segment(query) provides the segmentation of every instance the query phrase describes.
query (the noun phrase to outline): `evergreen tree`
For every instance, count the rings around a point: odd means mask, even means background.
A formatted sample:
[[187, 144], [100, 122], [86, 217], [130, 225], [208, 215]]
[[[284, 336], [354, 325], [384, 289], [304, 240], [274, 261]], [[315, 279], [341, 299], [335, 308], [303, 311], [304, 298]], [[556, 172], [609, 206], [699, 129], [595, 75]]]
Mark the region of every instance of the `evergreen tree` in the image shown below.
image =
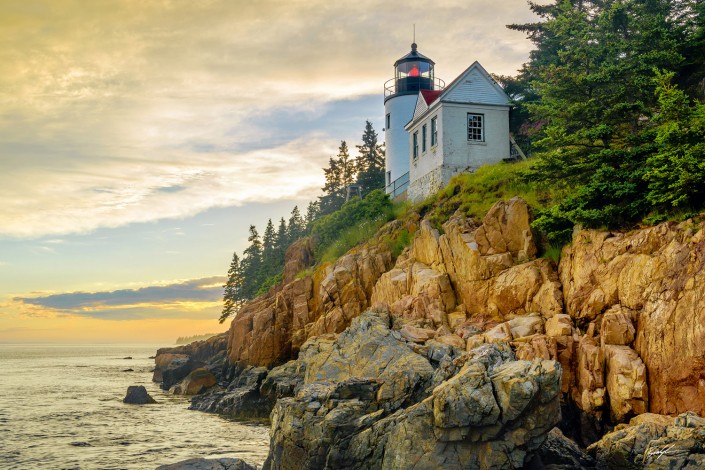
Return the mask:
[[385, 153], [383, 147], [378, 143], [378, 137], [370, 121], [366, 121], [365, 128], [362, 137], [362, 144], [356, 146], [359, 154], [356, 160], [357, 184], [361, 186], [361, 191], [363, 197], [371, 191], [375, 189], [384, 189]]
[[323, 188], [324, 195], [319, 198], [320, 204], [320, 214], [323, 215], [329, 214], [339, 209], [345, 201], [347, 194], [347, 189], [355, 180], [356, 173], [355, 168], [355, 161], [350, 157], [347, 145], [345, 141], [341, 141], [338, 154], [336, 158], [330, 158], [329, 163], [329, 167], [324, 170], [326, 182]]
[[658, 151], [648, 159], [645, 179], [648, 183], [649, 191], [647, 197], [657, 210], [669, 211], [674, 209], [699, 209], [705, 201], [705, 125], [705, 103], [692, 103], [685, 93], [670, 83], [675, 73], [659, 75], [659, 114], [656, 119], [659, 125], [657, 129], [656, 141], [659, 146]]
[[268, 278], [276, 273], [279, 269], [279, 257], [277, 256], [275, 244], [276, 242], [276, 233], [271, 219], [269, 219], [264, 233], [262, 243], [263, 247], [262, 256], [262, 269], [264, 278]]
[[261, 267], [262, 267], [262, 244], [255, 226], [250, 224], [248, 242], [251, 244], [243, 251], [243, 259], [241, 265], [242, 275], [244, 280], [242, 292], [245, 299], [252, 299], [256, 293], [263, 279]]
[[235, 251], [228, 272], [228, 278], [224, 286], [223, 305], [223, 309], [218, 322], [223, 323], [229, 317], [237, 313], [243, 302], [242, 292], [243, 280], [239, 257]]
[[282, 261], [284, 258], [285, 252], [290, 242], [288, 236], [288, 231], [286, 222], [283, 216], [280, 220], [279, 224], [275, 238], [275, 250], [278, 256]]
[[303, 236], [305, 227], [304, 221], [300, 214], [298, 207], [299, 206], [295, 206], [292, 211], [288, 223], [288, 238], [291, 244]]
[[304, 219], [305, 225], [305, 232], [309, 233], [312, 227], [313, 222], [318, 218], [319, 210], [319, 203], [316, 201], [311, 201], [308, 205], [306, 214]]
[[567, 227], [577, 222], [592, 226], [625, 224], [639, 219], [648, 211], [649, 205], [644, 197], [645, 190], [644, 173], [646, 160], [654, 148], [650, 119], [656, 106], [654, 75], [656, 69], [675, 70], [680, 62], [677, 28], [672, 25], [672, 2], [665, 0], [621, 0], [579, 1], [559, 0], [548, 6], [530, 5], [545, 21], [535, 24], [511, 26], [527, 33], [538, 46], [524, 70], [530, 81], [530, 91], [536, 99], [526, 105], [533, 121], [542, 127], [536, 145], [540, 151], [531, 176], [554, 186], [570, 188], [573, 194], [558, 207], [544, 214], [534, 223], [540, 228], [553, 227], [562, 220]]

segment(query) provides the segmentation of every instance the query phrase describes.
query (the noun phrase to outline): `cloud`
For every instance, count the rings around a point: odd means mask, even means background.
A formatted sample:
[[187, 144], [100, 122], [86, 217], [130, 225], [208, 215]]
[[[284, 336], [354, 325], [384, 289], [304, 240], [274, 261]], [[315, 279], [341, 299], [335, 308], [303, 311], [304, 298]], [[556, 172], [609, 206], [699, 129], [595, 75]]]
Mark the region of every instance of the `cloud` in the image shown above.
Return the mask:
[[188, 318], [216, 318], [220, 309], [223, 292], [222, 286], [226, 279], [223, 275], [157, 285], [151, 285], [137, 288], [95, 292], [72, 292], [43, 295], [21, 296], [13, 297], [12, 302], [15, 310], [25, 315], [35, 317], [80, 316], [104, 319]]
[[493, 73], [512, 73], [526, 57], [530, 46], [521, 34], [504, 29], [504, 24], [531, 19], [524, 1], [436, 1], [431, 9], [425, 1], [407, 1], [402, 9], [393, 2], [365, 0], [333, 2], [325, 0], [273, 1], [212, 0], [199, 2], [118, 0], [87, 2], [76, 0], [33, 0], [0, 5], [0, 153], [4, 167], [0, 175], [0, 235], [22, 238], [63, 235], [166, 218], [185, 218], [212, 207], [315, 197], [321, 185], [322, 169], [342, 138], [360, 134], [365, 119], [382, 116], [381, 84], [391, 76], [393, 61], [408, 51], [412, 23], [416, 23], [420, 50], [435, 59], [439, 75], [449, 81], [477, 58]]

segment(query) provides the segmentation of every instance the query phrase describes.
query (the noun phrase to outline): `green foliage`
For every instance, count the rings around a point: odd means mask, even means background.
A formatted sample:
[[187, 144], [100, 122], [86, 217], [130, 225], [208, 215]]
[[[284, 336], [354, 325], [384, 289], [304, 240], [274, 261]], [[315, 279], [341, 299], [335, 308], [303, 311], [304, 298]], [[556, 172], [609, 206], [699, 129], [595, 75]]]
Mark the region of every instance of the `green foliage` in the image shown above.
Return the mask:
[[242, 305], [245, 299], [243, 288], [244, 279], [241, 264], [237, 253], [234, 253], [232, 259], [228, 273], [228, 278], [224, 287], [223, 303], [224, 303], [223, 309], [219, 318], [219, 322], [222, 323], [229, 317], [237, 313], [237, 312]]
[[283, 271], [277, 274], [269, 277], [262, 282], [259, 287], [255, 295], [257, 297], [266, 294], [273, 286], [281, 284], [283, 276]]
[[644, 177], [648, 184], [647, 200], [658, 210], [668, 211], [702, 207], [705, 197], [705, 104], [701, 103], [692, 104], [686, 94], [671, 83], [674, 73], [658, 74], [658, 98], [661, 112], [656, 119], [658, 124], [656, 139], [658, 150], [647, 159], [647, 170]]
[[407, 228], [403, 228], [396, 232], [391, 236], [384, 239], [384, 242], [386, 242], [390, 249], [394, 258], [398, 257], [403, 251], [406, 247], [410, 246], [413, 237], [410, 233]]
[[329, 167], [324, 169], [324, 173], [326, 182], [322, 189], [324, 193], [319, 199], [320, 214], [324, 215], [332, 213], [339, 209], [345, 201], [347, 194], [347, 187], [355, 182], [356, 174], [356, 165], [355, 160], [351, 159], [347, 145], [345, 141], [341, 141], [337, 157], [329, 159]]
[[385, 152], [383, 145], [378, 144], [378, 136], [370, 121], [366, 121], [365, 129], [362, 136], [362, 144], [356, 146], [359, 154], [356, 160], [357, 180], [357, 184], [360, 185], [363, 197], [367, 195], [372, 190], [384, 188]]
[[557, 246], [551, 244], [543, 249], [542, 257], [546, 259], [550, 259], [557, 264], [559, 263], [562, 250], [562, 246]]
[[324, 259], [330, 259], [344, 253], [348, 249], [367, 237], [371, 236], [383, 223], [391, 219], [393, 214], [393, 206], [387, 195], [381, 190], [375, 190], [362, 199], [353, 199], [344, 204], [341, 209], [331, 214], [322, 217], [314, 222], [311, 233], [316, 241], [316, 259], [320, 261]]

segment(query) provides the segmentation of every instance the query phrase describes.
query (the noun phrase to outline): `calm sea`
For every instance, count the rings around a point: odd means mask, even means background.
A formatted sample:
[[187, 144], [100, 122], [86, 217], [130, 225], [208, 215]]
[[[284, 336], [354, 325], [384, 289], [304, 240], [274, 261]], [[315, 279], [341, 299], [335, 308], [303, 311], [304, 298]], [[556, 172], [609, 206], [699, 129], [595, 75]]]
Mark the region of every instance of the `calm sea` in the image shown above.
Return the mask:
[[[159, 464], [169, 463], [193, 457], [237, 457], [260, 466], [266, 457], [268, 446], [267, 428], [260, 425], [248, 425], [228, 420], [219, 416], [188, 410], [189, 400], [183, 397], [168, 395], [151, 382], [152, 358], [158, 346], [132, 345], [16, 345], [0, 344], [0, 364], [2, 368], [0, 383], [0, 469], [150, 469]], [[122, 404], [128, 385], [144, 385], [159, 404], [139, 406]]]

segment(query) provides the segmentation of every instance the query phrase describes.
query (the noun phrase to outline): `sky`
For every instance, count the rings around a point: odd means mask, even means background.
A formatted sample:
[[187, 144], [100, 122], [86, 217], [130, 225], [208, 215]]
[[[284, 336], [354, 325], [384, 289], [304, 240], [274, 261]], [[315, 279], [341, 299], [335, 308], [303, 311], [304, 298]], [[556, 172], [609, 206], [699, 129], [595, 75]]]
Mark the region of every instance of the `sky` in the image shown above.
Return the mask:
[[491, 73], [511, 75], [527, 60], [531, 45], [523, 34], [506, 29], [504, 25], [535, 20], [524, 0], [351, 1], [317, 0], [1, 0], [0, 5], [0, 342], [171, 343], [179, 336], [226, 331], [217, 321], [221, 309], [222, 287], [233, 252], [244, 250], [250, 223], [262, 232], [268, 219], [286, 218], [295, 204], [302, 209], [321, 194], [324, 167], [343, 139], [352, 147], [359, 142], [367, 119], [382, 135], [383, 83], [393, 76], [393, 61], [409, 52], [414, 24], [419, 51], [436, 62], [436, 75], [448, 83], [477, 59]]

